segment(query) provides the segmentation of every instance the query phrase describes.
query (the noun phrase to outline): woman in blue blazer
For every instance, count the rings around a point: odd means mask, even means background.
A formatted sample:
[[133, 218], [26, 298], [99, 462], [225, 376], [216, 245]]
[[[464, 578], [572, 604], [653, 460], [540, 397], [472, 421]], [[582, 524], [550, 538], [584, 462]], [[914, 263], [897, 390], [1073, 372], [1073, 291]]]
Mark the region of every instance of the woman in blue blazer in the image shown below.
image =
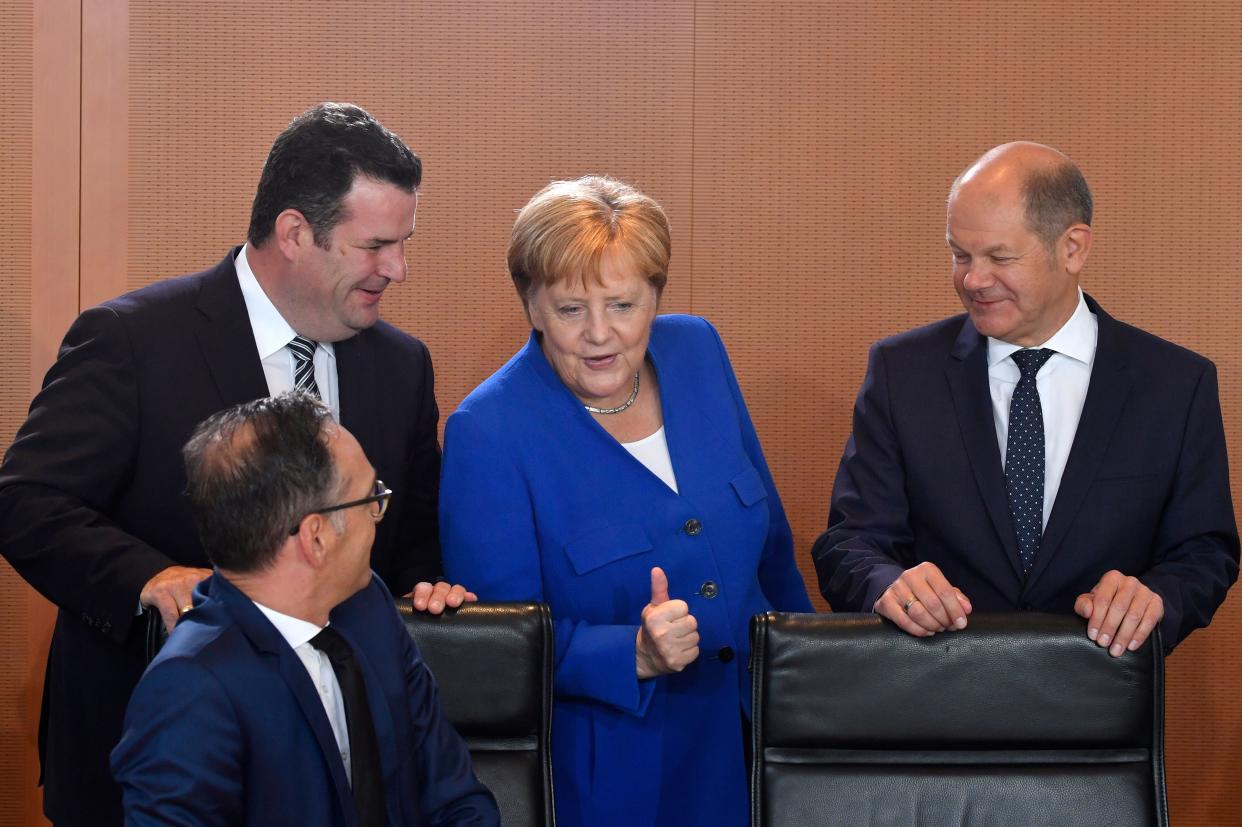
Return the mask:
[[509, 269], [533, 328], [529, 341], [509, 362], [468, 396], [447, 423], [439, 521], [446, 572], [454, 582], [469, 582], [483, 600], [543, 600], [553, 610], [556, 654], [553, 762], [558, 821], [566, 825], [744, 825], [749, 818], [742, 723], [749, 717], [748, 620], [767, 610], [811, 611], [804, 583], [794, 563], [790, 528], [722, 342], [708, 322], [688, 315], [655, 316], [671, 253], [667, 219], [656, 202], [627, 185], [603, 177], [549, 184], [517, 216], [509, 252]]

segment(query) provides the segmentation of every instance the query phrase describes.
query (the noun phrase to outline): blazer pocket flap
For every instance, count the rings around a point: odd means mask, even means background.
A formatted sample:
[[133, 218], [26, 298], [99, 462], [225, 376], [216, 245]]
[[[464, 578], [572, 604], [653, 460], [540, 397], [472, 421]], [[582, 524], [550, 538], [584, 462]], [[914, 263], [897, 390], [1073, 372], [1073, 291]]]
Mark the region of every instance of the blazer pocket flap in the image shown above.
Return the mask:
[[639, 524], [623, 524], [598, 529], [577, 537], [565, 544], [566, 554], [576, 574], [582, 575], [615, 561], [650, 551], [653, 547], [644, 529]]
[[733, 478], [730, 483], [739, 499], [746, 506], [751, 506], [767, 497], [767, 492], [757, 471], [753, 468], [749, 468]]

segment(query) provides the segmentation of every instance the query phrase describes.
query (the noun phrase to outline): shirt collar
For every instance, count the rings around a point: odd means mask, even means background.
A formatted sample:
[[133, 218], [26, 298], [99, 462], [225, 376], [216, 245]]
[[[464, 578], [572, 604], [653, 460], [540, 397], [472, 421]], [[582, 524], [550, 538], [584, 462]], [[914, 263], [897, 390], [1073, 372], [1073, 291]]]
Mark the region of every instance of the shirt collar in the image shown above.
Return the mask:
[[278, 612], [257, 602], [252, 601], [257, 608], [262, 612], [292, 648], [296, 649], [297, 647], [307, 643], [321, 631], [321, 627], [307, 621]]
[[[279, 312], [259, 283], [248, 261], [247, 252], [250, 246], [246, 243], [235, 258], [235, 269], [253, 331], [260, 360], [266, 359], [286, 346], [297, 334]], [[318, 343], [331, 356], [335, 353], [331, 343]]]
[[[1087, 306], [1081, 289], [1078, 289], [1078, 305], [1074, 312], [1064, 325], [1045, 342], [1030, 349], [1047, 348], [1089, 366], [1093, 363], [1097, 343], [1098, 325], [1097, 321]], [[1025, 348], [988, 336], [987, 341], [988, 366], [992, 367], [1001, 362], [1015, 352]]]

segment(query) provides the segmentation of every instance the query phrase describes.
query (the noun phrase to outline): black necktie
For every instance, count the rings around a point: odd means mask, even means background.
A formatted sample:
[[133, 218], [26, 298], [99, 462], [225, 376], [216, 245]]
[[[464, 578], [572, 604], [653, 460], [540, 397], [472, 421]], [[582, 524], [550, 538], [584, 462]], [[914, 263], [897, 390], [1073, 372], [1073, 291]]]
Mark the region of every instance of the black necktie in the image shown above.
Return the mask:
[[360, 826], [387, 825], [386, 807], [379, 749], [362, 672], [350, 646], [331, 626], [325, 628], [309, 642], [328, 657], [341, 689], [350, 745], [352, 789]]
[[298, 391], [304, 391], [316, 397], [322, 398], [315, 380], [313, 358], [318, 343], [301, 336], [295, 336], [287, 345], [294, 357], [294, 389]]
[[1015, 532], [1018, 550], [1024, 574], [1029, 574], [1041, 541], [1044, 503], [1045, 448], [1042, 408], [1036, 382], [1037, 372], [1055, 352], [1048, 349], [1015, 351], [1012, 355], [1022, 374], [1011, 399], [1006, 446], [1005, 481], [1010, 513]]

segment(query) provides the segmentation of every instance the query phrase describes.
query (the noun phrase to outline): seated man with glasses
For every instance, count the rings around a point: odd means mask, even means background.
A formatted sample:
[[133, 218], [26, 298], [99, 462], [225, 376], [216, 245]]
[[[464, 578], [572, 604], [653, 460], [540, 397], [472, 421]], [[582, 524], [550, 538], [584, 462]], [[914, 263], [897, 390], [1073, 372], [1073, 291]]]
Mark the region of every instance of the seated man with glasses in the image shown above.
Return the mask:
[[495, 800], [475, 777], [466, 747], [441, 712], [434, 681], [405, 630], [387, 589], [369, 567], [371, 543], [393, 493], [380, 481], [356, 439], [314, 397], [293, 393], [238, 405], [203, 422], [183, 450], [194, 520], [215, 572], [197, 588], [195, 601], [139, 683], [128, 706], [122, 738], [112, 755], [113, 774], [122, 787], [126, 824], [267, 825], [499, 825]]

